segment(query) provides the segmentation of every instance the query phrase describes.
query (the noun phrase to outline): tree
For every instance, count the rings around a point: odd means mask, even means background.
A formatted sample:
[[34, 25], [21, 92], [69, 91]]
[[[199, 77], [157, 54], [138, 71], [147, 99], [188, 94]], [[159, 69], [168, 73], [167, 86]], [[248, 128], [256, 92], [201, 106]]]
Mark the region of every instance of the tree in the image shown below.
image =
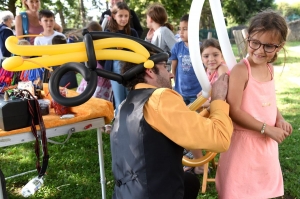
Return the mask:
[[[129, 4], [129, 7], [135, 11], [141, 21], [141, 24], [145, 26], [146, 24], [145, 20], [146, 18], [145, 14], [146, 14], [147, 7], [151, 4], [155, 2], [158, 2], [162, 4], [165, 8], [167, 12], [168, 16], [168, 22], [174, 24], [172, 25], [179, 24], [180, 19], [184, 14], [188, 14], [191, 6], [192, 0], [182, 0], [184, 1], [176, 0], [171, 1], [169, 0], [159, 0], [155, 1], [137, 0], [133, 0], [127, 1], [129, 0], [125, 1]], [[202, 26], [206, 28], [210, 28], [213, 26], [213, 22], [210, 8], [208, 0], [206, 0], [203, 7], [201, 15], [201, 26]]]
[[243, 24], [249, 20], [254, 14], [262, 10], [269, 8], [274, 7], [273, 0], [223, 0], [222, 3], [223, 10], [225, 15], [231, 17], [233, 21], [239, 24]]
[[19, 6], [21, 5], [20, 0], [0, 0], [0, 10], [3, 11], [7, 10], [12, 12], [14, 15], [15, 17], [16, 13], [16, 9], [19, 4]]

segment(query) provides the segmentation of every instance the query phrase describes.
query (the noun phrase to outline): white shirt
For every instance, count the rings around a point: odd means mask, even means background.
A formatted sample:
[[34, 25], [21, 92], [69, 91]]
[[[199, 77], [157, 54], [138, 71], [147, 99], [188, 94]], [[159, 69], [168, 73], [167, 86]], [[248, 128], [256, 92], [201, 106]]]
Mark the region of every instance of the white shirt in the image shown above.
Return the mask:
[[61, 35], [65, 37], [65, 38], [67, 37], [63, 34], [59, 32], [55, 31], [54, 32], [51, 36], [40, 36], [36, 37], [34, 41], [34, 45], [52, 45], [52, 41], [53, 37], [57, 35]]

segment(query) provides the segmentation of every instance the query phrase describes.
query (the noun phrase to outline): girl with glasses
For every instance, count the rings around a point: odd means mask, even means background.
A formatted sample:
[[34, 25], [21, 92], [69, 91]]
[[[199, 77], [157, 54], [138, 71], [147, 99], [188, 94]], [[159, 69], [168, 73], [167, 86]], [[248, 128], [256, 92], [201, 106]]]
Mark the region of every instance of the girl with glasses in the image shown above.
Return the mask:
[[277, 107], [276, 102], [274, 78], [274, 69], [272, 63], [277, 59], [277, 54], [283, 47], [286, 41], [288, 30], [287, 25], [284, 18], [277, 13], [271, 10], [267, 10], [258, 14], [252, 18], [248, 30], [248, 57], [244, 59], [233, 68], [230, 74], [229, 87], [227, 101], [230, 105], [230, 116], [234, 124], [234, 131], [231, 140], [231, 144], [228, 151], [220, 155], [219, 165], [217, 170], [216, 183], [218, 194], [220, 199], [231, 199], [274, 198], [284, 195], [284, 190], [282, 173], [279, 160], [278, 144], [282, 143], [292, 132], [292, 126], [284, 120]]

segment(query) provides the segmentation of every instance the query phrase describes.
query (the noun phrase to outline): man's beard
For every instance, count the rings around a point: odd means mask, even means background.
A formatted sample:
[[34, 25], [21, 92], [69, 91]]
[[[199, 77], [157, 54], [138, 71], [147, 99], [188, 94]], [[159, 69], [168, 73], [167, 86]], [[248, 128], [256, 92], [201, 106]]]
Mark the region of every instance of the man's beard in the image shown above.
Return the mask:
[[168, 88], [172, 89], [171, 80], [172, 79], [167, 79], [163, 77], [159, 74], [157, 76], [157, 81], [156, 81], [159, 86], [159, 87], [164, 88]]

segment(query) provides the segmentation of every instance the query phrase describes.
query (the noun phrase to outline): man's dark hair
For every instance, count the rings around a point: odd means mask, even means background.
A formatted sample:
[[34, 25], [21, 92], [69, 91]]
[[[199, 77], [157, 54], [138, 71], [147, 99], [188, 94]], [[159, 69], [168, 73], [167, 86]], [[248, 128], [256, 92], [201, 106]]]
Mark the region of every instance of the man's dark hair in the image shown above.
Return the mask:
[[66, 44], [67, 42], [65, 37], [61, 35], [58, 35], [54, 36], [52, 40], [52, 44]]
[[188, 22], [189, 18], [189, 14], [186, 14], [182, 16], [180, 20], [181, 23], [183, 21]]
[[[124, 86], [128, 88], [130, 90], [134, 90], [134, 87], [139, 83], [147, 83], [145, 79], [146, 71], [146, 67], [143, 72], [139, 74], [138, 73], [135, 77], [130, 80], [128, 80]], [[136, 66], [136, 64], [128, 62], [121, 62], [121, 74], [123, 74], [128, 71], [132, 68]], [[155, 64], [153, 68], [152, 68], [154, 73], [157, 74], [159, 74], [159, 70]]]
[[54, 13], [49, 10], [40, 10], [39, 13], [39, 20], [40, 20], [44, 17], [49, 18], [53, 18], [51, 17], [55, 18]]

